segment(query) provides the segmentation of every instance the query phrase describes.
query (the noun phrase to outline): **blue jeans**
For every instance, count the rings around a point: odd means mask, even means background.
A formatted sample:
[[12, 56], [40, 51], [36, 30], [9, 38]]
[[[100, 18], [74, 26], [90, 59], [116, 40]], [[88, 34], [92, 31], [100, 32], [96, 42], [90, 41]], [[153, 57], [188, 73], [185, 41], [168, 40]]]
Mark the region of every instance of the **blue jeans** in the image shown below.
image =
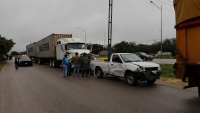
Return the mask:
[[63, 65], [63, 77], [67, 77], [68, 67], [67, 65]]
[[80, 65], [78, 64], [74, 64], [74, 72], [73, 70], [74, 76], [77, 74], [79, 76]]

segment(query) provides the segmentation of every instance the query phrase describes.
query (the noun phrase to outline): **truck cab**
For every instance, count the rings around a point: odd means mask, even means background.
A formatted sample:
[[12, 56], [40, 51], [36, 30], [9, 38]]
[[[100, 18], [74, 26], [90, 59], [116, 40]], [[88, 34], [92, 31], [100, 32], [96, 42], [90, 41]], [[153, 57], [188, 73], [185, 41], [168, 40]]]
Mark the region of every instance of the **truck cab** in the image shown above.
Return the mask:
[[75, 56], [75, 53], [78, 52], [79, 54], [79, 55], [83, 53], [88, 53], [86, 54], [90, 53], [90, 50], [87, 49], [87, 44], [86, 44], [83, 42], [82, 42], [80, 38], [61, 38], [63, 39], [59, 39], [57, 40], [56, 51], [57, 59], [62, 59], [65, 53], [67, 52], [71, 53], [70, 55], [71, 57]]

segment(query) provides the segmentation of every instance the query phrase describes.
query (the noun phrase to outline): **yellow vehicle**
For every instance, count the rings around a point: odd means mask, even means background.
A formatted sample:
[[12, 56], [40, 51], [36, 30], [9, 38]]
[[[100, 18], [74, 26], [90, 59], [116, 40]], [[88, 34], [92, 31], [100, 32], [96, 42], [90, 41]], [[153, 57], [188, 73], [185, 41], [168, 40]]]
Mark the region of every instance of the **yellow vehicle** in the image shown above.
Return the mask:
[[174, 66], [175, 70], [176, 77], [184, 79], [184, 78], [188, 78], [188, 86], [187, 86], [183, 88], [198, 87], [198, 93], [200, 98], [200, 9], [200, 0], [174, 0], [174, 4], [176, 19], [176, 27], [175, 25], [176, 31], [176, 65]]

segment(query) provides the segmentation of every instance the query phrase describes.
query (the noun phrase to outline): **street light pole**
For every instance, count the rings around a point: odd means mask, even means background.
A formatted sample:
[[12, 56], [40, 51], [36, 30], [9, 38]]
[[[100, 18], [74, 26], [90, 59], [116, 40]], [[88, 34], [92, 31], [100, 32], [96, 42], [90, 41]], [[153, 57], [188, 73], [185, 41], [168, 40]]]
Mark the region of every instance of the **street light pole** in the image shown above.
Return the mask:
[[161, 3], [161, 7], [158, 7], [155, 3], [152, 1], [149, 2], [152, 3], [157, 7], [159, 8], [157, 9], [160, 9], [161, 11], [161, 31], [160, 29], [161, 33], [161, 55], [162, 57], [162, 5]]
[[85, 32], [85, 44], [86, 42], [86, 30], [83, 30], [79, 28], [76, 29], [78, 29], [84, 32]]

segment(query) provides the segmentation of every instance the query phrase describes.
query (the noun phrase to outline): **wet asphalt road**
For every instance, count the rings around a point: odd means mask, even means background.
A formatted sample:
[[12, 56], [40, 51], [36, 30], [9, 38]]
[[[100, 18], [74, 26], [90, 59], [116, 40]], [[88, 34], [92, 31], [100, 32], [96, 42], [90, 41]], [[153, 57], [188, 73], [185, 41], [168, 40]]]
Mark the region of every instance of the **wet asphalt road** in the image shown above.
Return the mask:
[[198, 96], [197, 88], [185, 89], [185, 90], [180, 86], [157, 82], [153, 85], [149, 85], [143, 82], [139, 82], [137, 86], [133, 87], [126, 84], [125, 79], [110, 77], [104, 77], [103, 79], [99, 79], [94, 76], [84, 77], [85, 78], [78, 77], [74, 78], [71, 76], [67, 78], [62, 78], [62, 68], [56, 68], [58, 69], [51, 68], [47, 65], [42, 65], [34, 64], [33, 67], [19, 67], [19, 70], [15, 70], [13, 61], [8, 61], [5, 65], [0, 74], [0, 113], [180, 113], [200, 113], [200, 100]]

